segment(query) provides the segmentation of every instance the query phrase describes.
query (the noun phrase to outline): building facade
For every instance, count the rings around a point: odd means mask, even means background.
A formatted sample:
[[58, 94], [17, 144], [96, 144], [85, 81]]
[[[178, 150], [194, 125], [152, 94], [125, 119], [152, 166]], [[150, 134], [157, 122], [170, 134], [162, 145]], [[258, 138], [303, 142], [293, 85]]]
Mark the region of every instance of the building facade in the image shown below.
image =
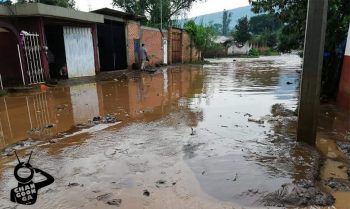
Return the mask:
[[139, 62], [138, 54], [141, 44], [144, 43], [148, 51], [151, 65], [181, 63], [194, 61], [200, 58], [200, 53], [192, 44], [190, 36], [184, 30], [177, 28], [172, 28], [162, 31], [156, 28], [141, 26], [140, 21], [146, 18], [106, 8], [101, 9], [90, 12], [82, 12], [71, 9], [37, 3], [30, 3], [7, 6], [0, 6], [0, 58], [0, 74], [5, 84], [18, 84], [23, 83], [24, 85], [41, 83], [53, 79], [72, 78], [88, 76], [93, 76], [100, 72], [125, 69], [137, 67]]

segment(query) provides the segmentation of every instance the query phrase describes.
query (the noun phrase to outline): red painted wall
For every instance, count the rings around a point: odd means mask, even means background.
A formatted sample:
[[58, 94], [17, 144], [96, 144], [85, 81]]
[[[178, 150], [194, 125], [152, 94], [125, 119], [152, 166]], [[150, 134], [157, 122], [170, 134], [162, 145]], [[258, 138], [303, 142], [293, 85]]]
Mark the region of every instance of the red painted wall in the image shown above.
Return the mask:
[[18, 53], [17, 48], [17, 39], [15, 35], [11, 32], [0, 32], [0, 71], [5, 88], [6, 86], [7, 85], [16, 84], [22, 81], [22, 78], [20, 65]]
[[[43, 19], [40, 17], [26, 17], [24, 18], [18, 18], [14, 20], [7, 19], [6, 22], [7, 22], [16, 28], [19, 34], [22, 30], [29, 32], [30, 33], [38, 33], [40, 37], [39, 40], [41, 48], [45, 45], [46, 41], [45, 42], [45, 37], [43, 25]], [[44, 70], [45, 78], [48, 79], [49, 77], [49, 68], [47, 58], [45, 53], [42, 49], [41, 54], [41, 56], [42, 66]], [[24, 75], [27, 79], [27, 71], [25, 58], [23, 49], [22, 52], [22, 59], [23, 65]], [[16, 82], [22, 84], [22, 77], [19, 78], [21, 79]]]
[[343, 66], [341, 79], [340, 84], [338, 97], [338, 101], [339, 105], [347, 109], [350, 109], [350, 56], [345, 56]]

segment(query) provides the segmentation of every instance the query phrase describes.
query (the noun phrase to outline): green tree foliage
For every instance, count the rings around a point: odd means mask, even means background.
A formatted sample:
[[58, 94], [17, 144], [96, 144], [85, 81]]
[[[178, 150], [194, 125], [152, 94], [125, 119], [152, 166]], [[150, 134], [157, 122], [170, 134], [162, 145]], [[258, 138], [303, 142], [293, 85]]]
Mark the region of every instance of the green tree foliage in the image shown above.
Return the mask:
[[148, 21], [147, 24], [155, 26], [160, 26], [161, 18], [161, 7], [162, 9], [162, 21], [165, 26], [169, 26], [172, 22], [171, 20], [185, 10], [189, 10], [194, 2], [200, 1], [202, 0], [143, 0], [113, 0], [113, 5], [121, 8], [125, 10], [126, 12], [147, 17]]
[[276, 31], [272, 32], [266, 30], [266, 31], [261, 32], [260, 34], [254, 35], [252, 37], [252, 41], [260, 46], [274, 48], [277, 46], [278, 40], [278, 36]]
[[214, 48], [218, 46], [212, 41], [216, 38], [216, 34], [215, 29], [212, 25], [209, 26], [197, 25], [192, 19], [184, 24], [184, 28], [190, 35], [192, 41], [197, 49], [203, 52], [204, 52], [213, 48]]
[[0, 5], [10, 5], [13, 3], [9, 0], [0, 0]]
[[222, 25], [222, 35], [226, 36], [227, 35], [228, 35], [230, 28], [229, 30], [229, 26], [231, 22], [232, 13], [227, 11], [228, 10], [224, 10], [223, 12]]
[[232, 35], [233, 35], [234, 39], [240, 44], [244, 45], [247, 41], [251, 40], [251, 35], [249, 32], [249, 22], [247, 17], [243, 17], [238, 20], [238, 24], [235, 26], [235, 30]]
[[[277, 17], [281, 22], [285, 24], [281, 32], [281, 36], [285, 39], [288, 39], [288, 43], [284, 43], [284, 48], [289, 51], [292, 49], [297, 49], [303, 47], [303, 41], [305, 28], [305, 24], [307, 4], [307, 0], [287, 0], [283, 1], [277, 0], [257, 0], [253, 2], [253, 12], [257, 13], [261, 13], [266, 12]], [[294, 38], [292, 39], [287, 37], [289, 36]]]
[[282, 22], [275, 16], [270, 14], [261, 14], [263, 15], [259, 15], [251, 17], [249, 21], [249, 29], [252, 34], [259, 34], [263, 33], [267, 31], [272, 32], [278, 31], [282, 26]]
[[256, 16], [252, 17], [249, 21], [249, 31], [252, 33], [253, 37], [253, 42], [259, 45], [259, 46], [263, 46], [273, 48], [277, 46], [278, 40], [278, 35], [280, 34], [279, 30], [280, 30], [282, 26], [282, 22], [275, 16], [270, 14], [263, 14]]
[[68, 8], [74, 8], [75, 6], [75, 0], [19, 0], [16, 2], [20, 4], [27, 3], [37, 3], [39, 2], [45, 4], [58, 6]]
[[[341, 60], [337, 54], [337, 49], [342, 42], [346, 39], [350, 20], [350, 0], [329, 0], [328, 18], [325, 45], [325, 51], [330, 55], [325, 58], [323, 68], [321, 95], [329, 97], [335, 97], [339, 81], [341, 66]], [[267, 12], [274, 15], [280, 19], [284, 24], [280, 37], [280, 44], [279, 48], [283, 51], [289, 51], [293, 49], [303, 49], [307, 9], [307, 0], [257, 0], [253, 2], [253, 11], [257, 13], [262, 12]]]
[[208, 25], [212, 25], [212, 26], [214, 29], [217, 35], [222, 35], [222, 24], [217, 23], [213, 24], [211, 23]]

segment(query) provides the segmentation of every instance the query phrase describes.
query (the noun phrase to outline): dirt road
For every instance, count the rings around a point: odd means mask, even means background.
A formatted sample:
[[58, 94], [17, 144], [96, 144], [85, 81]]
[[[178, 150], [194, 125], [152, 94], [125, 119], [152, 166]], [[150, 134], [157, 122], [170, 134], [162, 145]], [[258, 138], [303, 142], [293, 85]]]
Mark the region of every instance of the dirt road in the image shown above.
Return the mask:
[[[330, 177], [347, 179], [347, 158], [337, 147], [336, 142], [345, 136], [349, 123], [349, 112], [340, 111], [332, 105], [322, 106], [318, 150], [295, 142], [295, 134], [297, 101], [301, 61], [299, 57], [291, 55], [264, 57], [256, 59], [221, 59], [211, 60], [212, 64], [203, 66], [189, 65], [159, 69], [155, 74], [139, 73], [111, 74], [97, 82], [53, 87], [46, 92], [10, 95], [0, 99], [0, 112], [1, 132], [0, 145], [2, 149], [0, 161], [0, 208], [66, 208], [148, 208], [152, 209], [199, 208], [233, 208], [288, 207], [336, 204], [337, 208], [348, 208], [346, 201], [350, 195], [344, 190], [336, 192], [325, 184]], [[12, 152], [15, 148], [23, 162], [33, 150], [31, 164], [55, 177], [54, 183], [40, 190], [36, 204], [32, 206], [21, 206], [10, 202], [10, 190], [18, 185], [12, 171], [18, 162]], [[35, 175], [34, 182], [41, 181], [40, 175]], [[335, 203], [331, 193], [337, 198]]]

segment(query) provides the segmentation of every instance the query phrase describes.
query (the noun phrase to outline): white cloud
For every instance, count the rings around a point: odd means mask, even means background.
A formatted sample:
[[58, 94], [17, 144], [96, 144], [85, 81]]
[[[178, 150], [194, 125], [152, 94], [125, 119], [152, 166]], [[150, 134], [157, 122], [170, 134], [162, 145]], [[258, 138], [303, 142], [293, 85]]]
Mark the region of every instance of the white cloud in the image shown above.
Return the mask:
[[107, 7], [109, 8], [113, 8], [112, 5], [112, 0], [76, 0], [76, 5], [79, 10], [84, 11], [89, 11], [91, 7], [91, 10], [94, 10]]

